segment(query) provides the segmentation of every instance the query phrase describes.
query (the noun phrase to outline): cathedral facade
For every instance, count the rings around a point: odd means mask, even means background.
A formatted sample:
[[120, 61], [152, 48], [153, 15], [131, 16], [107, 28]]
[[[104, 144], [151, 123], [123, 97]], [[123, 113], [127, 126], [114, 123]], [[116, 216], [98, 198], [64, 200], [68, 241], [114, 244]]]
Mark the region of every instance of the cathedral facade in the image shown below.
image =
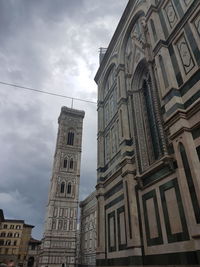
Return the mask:
[[98, 166], [97, 197], [97, 266], [200, 266], [200, 69], [200, 2], [196, 0], [130, 0], [124, 12], [117, 28], [105, 54], [102, 58], [95, 80], [98, 85]]
[[40, 259], [40, 266], [50, 266], [55, 267], [62, 266], [75, 267], [76, 249], [77, 223], [77, 215], [79, 196], [80, 170], [82, 135], [82, 128], [84, 115], [83, 111], [62, 107], [58, 121], [59, 125], [57, 139], [52, 175], [48, 200], [44, 234], [43, 238]]

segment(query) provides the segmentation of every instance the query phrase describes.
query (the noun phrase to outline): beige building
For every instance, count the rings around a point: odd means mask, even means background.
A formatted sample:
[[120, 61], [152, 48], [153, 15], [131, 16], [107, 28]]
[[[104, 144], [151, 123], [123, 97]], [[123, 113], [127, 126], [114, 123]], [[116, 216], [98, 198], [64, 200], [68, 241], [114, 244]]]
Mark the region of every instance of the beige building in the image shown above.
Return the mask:
[[200, 0], [130, 0], [107, 49], [105, 55], [101, 55], [101, 63], [95, 78], [98, 85], [98, 171], [97, 194], [97, 266], [196, 266], [200, 266], [200, 113], [200, 4]]
[[77, 214], [79, 195], [80, 171], [82, 136], [82, 128], [84, 115], [84, 111], [77, 110], [65, 107], [62, 107], [58, 122], [59, 126], [58, 131], [56, 147], [54, 158], [54, 162], [51, 181], [47, 207], [47, 212], [45, 222], [45, 226], [44, 237], [42, 241], [40, 260], [40, 266], [47, 266], [58, 267], [63, 266], [74, 267], [76, 258], [76, 242], [77, 220]]
[[[19, 266], [26, 266], [27, 257], [29, 240], [30, 240], [31, 236], [32, 229], [34, 226], [26, 224], [25, 224], [24, 220], [14, 220], [6, 219], [2, 216], [1, 215], [2, 220], [0, 222], [0, 261], [9, 260], [14, 260], [15, 263]], [[0, 213], [3, 215], [3, 210], [0, 210]]]
[[96, 212], [97, 206], [96, 191], [91, 194], [84, 200], [80, 202], [81, 215], [80, 218], [80, 247], [78, 260], [78, 264], [81, 266], [96, 266]]

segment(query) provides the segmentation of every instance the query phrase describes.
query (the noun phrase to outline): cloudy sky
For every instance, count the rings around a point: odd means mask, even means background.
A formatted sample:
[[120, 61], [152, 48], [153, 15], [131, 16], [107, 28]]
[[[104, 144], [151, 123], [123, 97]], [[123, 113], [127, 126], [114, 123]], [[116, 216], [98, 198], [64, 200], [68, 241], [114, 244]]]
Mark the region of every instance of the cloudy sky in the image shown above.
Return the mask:
[[[0, 0], [0, 82], [6, 82], [47, 91], [54, 93], [96, 101], [97, 93], [97, 88], [93, 79], [98, 68], [98, 47], [107, 47], [128, 0]], [[44, 216], [51, 173], [57, 130], [57, 120], [62, 106], [72, 107], [70, 100], [15, 88], [0, 84], [0, 206], [3, 210], [6, 218], [24, 219], [27, 223], [35, 225], [33, 236], [37, 238], [42, 238]], [[81, 177], [80, 200], [84, 199], [87, 195], [93, 191], [96, 183], [96, 130], [97, 120], [96, 105], [75, 101], [74, 108], [85, 110], [86, 114], [84, 121], [83, 144]]]

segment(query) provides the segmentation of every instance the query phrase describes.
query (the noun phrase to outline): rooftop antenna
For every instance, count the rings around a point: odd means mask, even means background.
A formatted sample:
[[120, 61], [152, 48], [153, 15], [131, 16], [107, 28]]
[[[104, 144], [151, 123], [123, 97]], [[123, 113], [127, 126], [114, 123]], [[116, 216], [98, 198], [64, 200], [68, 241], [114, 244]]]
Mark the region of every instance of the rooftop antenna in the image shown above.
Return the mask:
[[73, 100], [75, 99], [72, 98], [71, 108], [73, 108]]

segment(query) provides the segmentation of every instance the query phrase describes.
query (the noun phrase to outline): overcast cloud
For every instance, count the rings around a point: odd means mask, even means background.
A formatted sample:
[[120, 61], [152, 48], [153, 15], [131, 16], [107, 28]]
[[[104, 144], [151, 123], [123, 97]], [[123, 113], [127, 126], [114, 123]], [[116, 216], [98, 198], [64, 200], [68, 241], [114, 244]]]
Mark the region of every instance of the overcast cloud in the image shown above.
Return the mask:
[[[128, 0], [0, 0], [0, 81], [12, 83], [75, 97], [96, 101], [97, 93], [97, 88], [93, 79], [98, 68], [98, 47], [107, 47]], [[42, 237], [46, 203], [50, 180], [58, 125], [57, 120], [62, 106], [72, 107], [70, 100], [41, 94], [10, 87], [0, 84], [0, 123], [1, 127], [0, 136], [0, 206], [3, 210], [6, 218], [24, 219], [27, 223], [35, 225], [33, 232], [33, 237], [38, 238]], [[84, 199], [87, 195], [93, 191], [96, 183], [96, 142], [97, 120], [96, 105], [75, 101], [74, 108], [85, 110], [81, 175], [80, 200]]]

